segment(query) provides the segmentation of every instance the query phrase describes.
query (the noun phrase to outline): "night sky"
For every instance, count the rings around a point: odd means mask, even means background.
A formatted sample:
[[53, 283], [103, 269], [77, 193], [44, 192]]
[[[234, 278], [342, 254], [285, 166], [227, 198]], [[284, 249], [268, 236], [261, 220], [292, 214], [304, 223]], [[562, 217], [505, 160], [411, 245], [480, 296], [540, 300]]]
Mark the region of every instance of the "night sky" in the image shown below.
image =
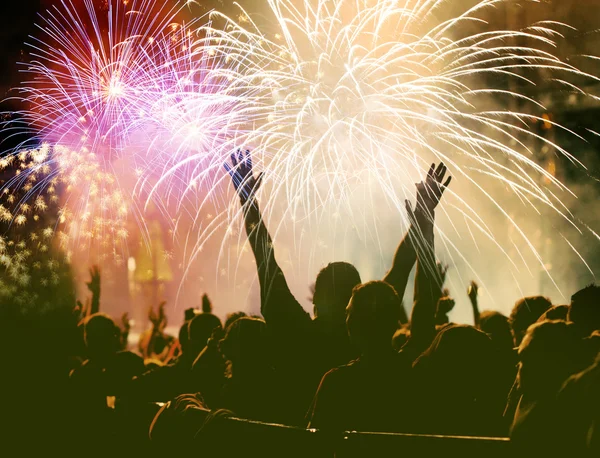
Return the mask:
[[10, 94], [6, 92], [19, 80], [17, 62], [23, 60], [24, 56], [24, 43], [29, 35], [35, 31], [35, 24], [37, 13], [50, 2], [47, 0], [12, 0], [0, 2], [0, 41], [2, 44], [0, 47], [0, 58], [4, 67], [0, 75], [0, 84], [2, 99]]

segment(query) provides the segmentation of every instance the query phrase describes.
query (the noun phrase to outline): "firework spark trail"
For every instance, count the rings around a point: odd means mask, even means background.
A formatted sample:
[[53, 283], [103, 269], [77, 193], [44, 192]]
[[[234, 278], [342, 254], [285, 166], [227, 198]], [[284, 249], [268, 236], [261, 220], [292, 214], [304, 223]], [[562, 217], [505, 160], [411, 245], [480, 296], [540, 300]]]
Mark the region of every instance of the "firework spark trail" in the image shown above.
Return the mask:
[[[245, 143], [254, 147], [255, 163], [267, 172], [262, 204], [268, 216], [282, 199], [287, 209], [281, 220], [319, 219], [332, 211], [353, 216], [352, 189], [373, 182], [392, 207], [403, 211], [403, 200], [414, 193], [411, 169], [424, 174], [432, 161], [444, 161], [457, 178], [476, 190], [512, 225], [543, 267], [541, 256], [506, 208], [491, 193], [492, 186], [502, 185], [539, 214], [539, 207], [547, 206], [575, 226], [572, 216], [559, 196], [571, 191], [536, 161], [534, 142], [582, 167], [574, 156], [549, 139], [531, 130], [531, 123], [543, 121], [574, 136], [578, 135], [543, 117], [545, 104], [527, 92], [544, 78], [566, 91], [587, 95], [586, 90], [571, 81], [576, 78], [596, 84], [600, 80], [558, 57], [557, 44], [571, 27], [554, 21], [544, 21], [520, 30], [492, 30], [481, 15], [504, 4], [507, 0], [482, 0], [458, 16], [429, 27], [437, 10], [446, 2], [439, 0], [376, 1], [372, 0], [268, 0], [278, 28], [271, 36], [264, 33], [244, 10], [234, 19], [216, 13], [212, 16], [227, 25], [221, 29], [209, 27], [197, 44], [225, 60], [234, 62], [230, 91], [243, 93], [256, 88], [246, 99], [250, 129]], [[466, 200], [454, 195], [455, 209], [488, 238], [495, 241], [495, 235]], [[489, 110], [491, 103], [508, 109]], [[201, 248], [207, 239], [201, 237], [196, 246]], [[451, 234], [441, 234], [446, 244]]]

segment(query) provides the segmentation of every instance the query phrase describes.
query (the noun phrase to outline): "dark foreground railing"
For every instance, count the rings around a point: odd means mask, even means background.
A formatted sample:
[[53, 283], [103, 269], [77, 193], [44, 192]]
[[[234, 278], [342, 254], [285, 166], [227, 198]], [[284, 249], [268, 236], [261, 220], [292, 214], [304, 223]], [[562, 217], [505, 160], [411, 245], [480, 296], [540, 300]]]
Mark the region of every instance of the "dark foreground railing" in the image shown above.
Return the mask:
[[166, 416], [161, 419], [162, 425], [155, 422], [152, 438], [152, 450], [172, 454], [182, 452], [194, 456], [242, 458], [246, 457], [275, 458], [322, 458], [419, 457], [504, 458], [513, 456], [508, 438], [457, 437], [449, 436], [385, 433], [351, 432], [332, 434], [321, 431], [260, 422], [211, 414], [199, 409], [191, 409], [182, 414], [178, 413], [175, 418]]

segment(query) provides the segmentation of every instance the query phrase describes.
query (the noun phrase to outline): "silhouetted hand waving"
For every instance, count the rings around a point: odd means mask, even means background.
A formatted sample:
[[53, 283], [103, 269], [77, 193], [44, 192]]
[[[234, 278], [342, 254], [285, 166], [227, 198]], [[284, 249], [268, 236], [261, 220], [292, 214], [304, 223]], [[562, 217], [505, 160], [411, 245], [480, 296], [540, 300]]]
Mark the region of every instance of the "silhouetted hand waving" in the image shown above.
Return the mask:
[[434, 164], [431, 165], [425, 180], [417, 184], [417, 200], [416, 211], [424, 212], [427, 215], [431, 215], [439, 203], [444, 192], [450, 183], [452, 178], [450, 175], [444, 183], [444, 179], [448, 168], [441, 162], [436, 169]]
[[440, 201], [443, 194], [453, 178], [449, 176], [444, 183], [444, 180], [447, 170], [446, 166], [441, 162], [436, 169], [435, 164], [432, 164], [428, 172], [426, 179], [416, 184], [417, 190], [417, 201], [414, 210], [409, 200], [405, 201], [406, 210], [409, 218], [413, 223], [418, 223], [420, 226], [428, 222], [433, 224], [434, 211]]
[[255, 196], [261, 184], [263, 173], [261, 173], [256, 177], [254, 177], [253, 170], [253, 166], [250, 151], [246, 149], [245, 154], [240, 148], [235, 153], [231, 154], [231, 167], [227, 162], [223, 165], [231, 177], [235, 189], [243, 203], [252, 200]]

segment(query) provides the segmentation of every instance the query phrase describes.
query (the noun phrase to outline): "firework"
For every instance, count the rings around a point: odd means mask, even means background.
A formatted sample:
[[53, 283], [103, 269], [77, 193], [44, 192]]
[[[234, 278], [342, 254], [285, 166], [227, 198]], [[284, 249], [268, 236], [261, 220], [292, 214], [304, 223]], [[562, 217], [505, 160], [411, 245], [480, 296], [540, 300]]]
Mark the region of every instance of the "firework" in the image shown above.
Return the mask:
[[[441, 161], [448, 165], [457, 182], [470, 187], [473, 197], [453, 195], [445, 207], [458, 211], [469, 227], [495, 242], [495, 234], [471, 204], [483, 195], [526, 242], [541, 263], [541, 258], [504, 204], [494, 197], [493, 187], [506, 189], [537, 212], [545, 205], [572, 223], [572, 216], [559, 197], [571, 191], [538, 161], [538, 150], [544, 148], [549, 156], [560, 155], [581, 166], [573, 155], [531, 127], [541, 122], [555, 129], [563, 128], [550, 120], [532, 88], [543, 81], [552, 81], [559, 89], [585, 96], [585, 91], [573, 81], [597, 82], [597, 78], [579, 70], [556, 53], [557, 43], [571, 27], [553, 22], [541, 22], [519, 30], [496, 29], [482, 18], [506, 2], [502, 0], [483, 0], [447, 21], [435, 21], [443, 0], [378, 1], [374, 0], [268, 0], [278, 29], [265, 34], [243, 10], [237, 18], [219, 17], [228, 25], [203, 37], [200, 44], [215, 55], [234, 61], [237, 72], [232, 84], [242, 91], [250, 87], [260, 87], [246, 102], [255, 109], [246, 143], [254, 147], [254, 159], [266, 172], [265, 213], [284, 200], [286, 208], [283, 219], [295, 221], [308, 216], [345, 216], [357, 226], [366, 208], [382, 209], [382, 201], [403, 214], [405, 199], [413, 195], [415, 178], [424, 174], [431, 163]], [[451, 247], [450, 238], [442, 234], [445, 244]]]
[[[102, 7], [92, 0], [84, 0], [82, 9], [69, 2], [46, 12], [42, 17], [39, 37], [30, 45], [31, 59], [23, 71], [30, 77], [18, 89], [18, 99], [25, 107], [8, 126], [18, 133], [28, 130], [41, 147], [17, 149], [15, 154], [38, 155], [10, 184], [29, 186], [27, 175], [49, 167], [53, 171], [31, 191], [40, 195], [55, 179], [65, 184], [63, 214], [76, 216], [70, 220], [69, 233], [73, 244], [90, 250], [90, 243], [105, 244], [115, 251], [115, 240], [125, 241], [128, 231], [123, 227], [128, 217], [144, 228], [143, 208], [153, 198], [164, 203], [174, 191], [197, 189], [204, 179], [209, 180], [211, 170], [220, 169], [223, 160], [215, 160], [220, 146], [233, 136], [235, 125], [230, 115], [232, 99], [225, 91], [226, 74], [217, 72], [218, 61], [194, 45], [197, 35], [196, 20], [187, 24], [178, 19], [185, 2], [157, 2], [153, 0], [110, 1]], [[14, 218], [15, 224], [24, 224], [23, 215]]]
[[[36, 150], [22, 151], [19, 155], [6, 157], [0, 160], [0, 171], [7, 176], [14, 174], [26, 176], [24, 184], [16, 188], [12, 188], [6, 183], [13, 182], [15, 178], [1, 179], [2, 191], [0, 195], [0, 227], [2, 231], [0, 238], [0, 295], [5, 305], [15, 304], [22, 311], [45, 309], [68, 302], [68, 290], [63, 289], [68, 286], [69, 264], [69, 252], [57, 251], [56, 240], [65, 241], [65, 235], [61, 230], [66, 227], [66, 221], [60, 210], [58, 192], [58, 185], [55, 180], [50, 183], [43, 195], [33, 192], [38, 183], [51, 173], [49, 167], [37, 167], [48, 152], [47, 147]], [[36, 167], [36, 172], [31, 172], [32, 167]]]

